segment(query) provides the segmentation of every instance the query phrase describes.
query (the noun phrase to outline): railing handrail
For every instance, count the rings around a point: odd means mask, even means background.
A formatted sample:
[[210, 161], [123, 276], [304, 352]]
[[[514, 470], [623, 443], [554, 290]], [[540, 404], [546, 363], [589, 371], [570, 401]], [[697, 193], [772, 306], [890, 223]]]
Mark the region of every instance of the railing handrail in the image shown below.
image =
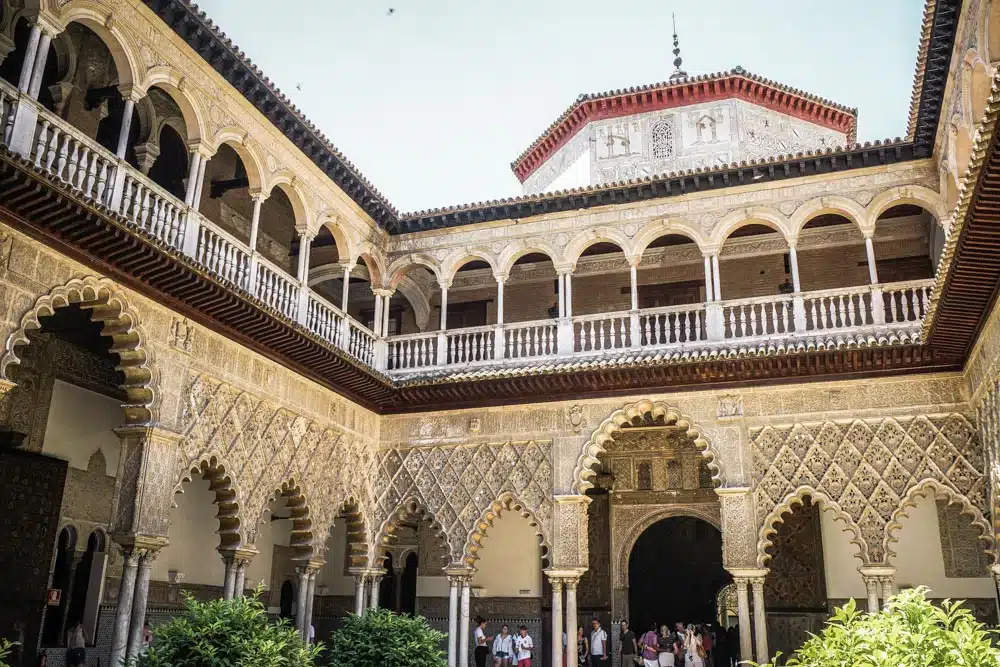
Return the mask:
[[505, 330], [525, 328], [530, 328], [540, 326], [558, 326], [559, 320], [557, 319], [543, 319], [539, 320], [535, 320], [522, 322], [506, 322], [502, 325]]
[[20, 98], [21, 96], [20, 92], [17, 87], [11, 84], [4, 79], [0, 77], [0, 88], [8, 97], [12, 98], [12, 102]]
[[630, 317], [631, 311], [626, 310], [624, 311], [609, 311], [604, 313], [600, 313], [581, 315], [573, 315], [572, 320], [576, 323], [581, 322], [612, 319], [619, 318], [626, 318]]
[[[47, 109], [40, 103], [26, 95], [21, 95], [19, 103], [28, 102], [35, 105], [39, 112], [39, 123], [46, 121], [51, 125], [55, 125], [61, 132], [68, 134], [74, 139], [86, 145], [88, 149], [98, 153], [101, 157], [115, 165], [123, 162], [113, 153], [99, 144], [96, 140], [89, 137], [70, 123]], [[32, 152], [35, 148], [35, 139], [32, 139]]]
[[801, 292], [797, 294], [806, 300], [811, 300], [823, 298], [849, 295], [866, 294], [870, 293], [876, 285], [868, 283], [862, 285], [849, 287], [817, 290], [813, 290], [808, 292]]
[[434, 341], [441, 332], [437, 331], [433, 331], [431, 332], [420, 332], [409, 334], [405, 334], [388, 336], [386, 339], [389, 343], [426, 339]]
[[884, 292], [888, 290], [897, 291], [907, 289], [929, 287], [933, 287], [936, 281], [935, 277], [928, 279], [924, 279], [887, 283], [881, 283], [876, 287], [880, 287]]
[[698, 303], [658, 307], [641, 309], [638, 312], [640, 317], [647, 315], [654, 315], [680, 313], [701, 312], [705, 310], [706, 302], [698, 302]]
[[199, 213], [202, 228], [207, 230], [231, 244], [249, 256], [251, 252], [247, 244], [240, 241], [230, 233], [222, 229], [220, 225], [208, 219], [203, 215]]
[[373, 339], [377, 339], [377, 337], [373, 331], [352, 317], [346, 317], [350, 327], [358, 329], [362, 333], [366, 334]]
[[126, 176], [139, 181], [142, 186], [147, 188], [179, 209], [185, 209], [187, 206], [184, 201], [177, 197], [155, 182], [140, 170], [127, 163], [125, 160], [120, 160], [116, 157], [112, 158], [119, 164], [125, 167]]
[[337, 307], [331, 303], [325, 298], [311, 289], [310, 289], [308, 294], [311, 301], [314, 301], [331, 310], [335, 314], [340, 317], [344, 317], [344, 313]]
[[498, 325], [494, 324], [489, 325], [482, 325], [473, 327], [469, 327], [457, 329], [447, 329], [438, 333], [444, 333], [446, 336], [472, 334], [491, 332], [495, 330]]
[[[710, 302], [710, 304], [716, 304], [724, 308], [751, 305], [758, 305], [776, 303], [784, 301], [790, 302], [796, 294], [790, 293], [788, 294], [771, 295], [730, 300], [725, 300], [714, 302]], [[798, 295], [811, 294], [811, 293], [800, 292]]]

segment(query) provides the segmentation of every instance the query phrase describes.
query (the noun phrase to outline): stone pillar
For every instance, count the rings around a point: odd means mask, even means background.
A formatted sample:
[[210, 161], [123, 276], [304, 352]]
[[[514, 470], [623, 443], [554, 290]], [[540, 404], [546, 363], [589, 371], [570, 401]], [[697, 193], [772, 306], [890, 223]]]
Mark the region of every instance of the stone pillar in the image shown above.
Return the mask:
[[304, 632], [307, 609], [307, 598], [309, 586], [309, 579], [310, 569], [306, 566], [301, 566], [296, 569], [298, 576], [298, 580], [296, 606], [296, 611], [295, 615], [296, 619], [295, 628], [298, 632], [300, 636], [305, 637]]
[[868, 576], [862, 575], [863, 580], [866, 588], [867, 598], [867, 611], [871, 614], [877, 613], [879, 606], [879, 588], [877, 576]]
[[52, 38], [57, 34], [54, 30], [46, 27], [42, 27], [42, 33], [38, 45], [29, 85], [28, 94], [31, 98], [37, 101]]
[[381, 574], [373, 574], [370, 579], [369, 604], [370, 609], [374, 610], [379, 608], [379, 602], [380, 584], [382, 576]]
[[797, 253], [795, 245], [790, 245], [789, 250], [789, 260], [792, 277], [793, 289], [795, 293], [799, 293], [801, 290], [798, 264], [797, 259]]
[[631, 304], [630, 309], [634, 311], [638, 309], [638, 295], [637, 272], [637, 262], [635, 263], [630, 262], [630, 276]]
[[195, 180], [195, 186], [192, 203], [192, 207], [198, 210], [202, 196], [202, 192], [207, 169], [207, 165], [210, 160], [210, 156], [203, 155], [200, 161], [198, 171]]
[[894, 573], [892, 574], [888, 574], [882, 577], [880, 582], [882, 589], [882, 601], [883, 607], [887, 606], [890, 598], [892, 597], [893, 593]]
[[252, 253], [256, 252], [257, 243], [259, 232], [259, 224], [262, 205], [267, 198], [265, 194], [259, 192], [250, 194], [254, 203], [253, 208], [251, 222], [249, 242], [249, 247]]
[[441, 290], [440, 305], [440, 331], [445, 332], [447, 329], [447, 308], [448, 286], [443, 284], [439, 286]]
[[157, 552], [153, 550], [144, 550], [140, 555], [138, 563], [131, 617], [129, 637], [126, 655], [126, 660], [130, 665], [138, 654], [141, 647], [143, 630], [145, 620], [149, 586], [152, 564]]
[[566, 304], [565, 273], [557, 273], [558, 301], [558, 316], [560, 319], [566, 317]]
[[873, 244], [873, 240], [871, 235], [865, 235], [865, 243], [870, 280], [870, 284], [874, 285], [878, 284], [878, 278], [876, 261]]
[[354, 611], [355, 615], [361, 615], [364, 613], [365, 605], [365, 591], [366, 587], [365, 576], [362, 574], [355, 574], [355, 604]]
[[720, 272], [719, 259], [718, 253], [712, 254], [712, 260], [713, 282], [714, 288], [713, 292], [715, 301], [719, 301], [722, 300], [721, 291]]
[[30, 32], [29, 39], [20, 74], [18, 86], [18, 90], [22, 93], [27, 93], [28, 91], [37, 54], [41, 35], [41, 27], [36, 21], [32, 26]]
[[462, 582], [461, 587], [460, 618], [459, 638], [458, 647], [458, 663], [459, 667], [468, 667], [469, 661], [470, 619], [470, 599], [471, 577], [465, 577]]
[[862, 567], [858, 569], [866, 586], [867, 598], [867, 609], [869, 613], [876, 613], [879, 609], [879, 598], [883, 597], [883, 605], [892, 594], [892, 584], [895, 574], [895, 567], [879, 566]]
[[563, 584], [562, 579], [550, 576], [550, 581], [552, 589], [552, 620], [551, 624], [552, 630], [552, 664], [556, 667], [560, 667], [563, 663], [562, 659], [563, 649], [562, 641], [563, 623]]
[[446, 364], [448, 359], [447, 338], [446, 334], [447, 326], [447, 300], [449, 283], [439, 283], [441, 291], [440, 304], [440, 325], [437, 337], [437, 349], [436, 360], [437, 364], [442, 366]]
[[734, 579], [737, 590], [737, 599], [739, 626], [740, 656], [742, 661], [753, 660], [753, 647], [751, 631], [751, 624], [750, 607], [748, 589], [748, 579], [743, 577], [738, 577]]
[[578, 627], [577, 606], [577, 590], [578, 578], [574, 577], [569, 577], [565, 579], [566, 599], [565, 603], [566, 621], [565, 629], [567, 636], [567, 643], [565, 651], [565, 664], [569, 667], [576, 667], [578, 660], [577, 631]]
[[309, 565], [308, 584], [306, 599], [306, 612], [304, 617], [303, 630], [303, 639], [309, 643], [312, 626], [312, 618], [315, 595], [315, 590], [316, 578], [320, 569], [322, 568], [323, 563], [318, 561], [310, 561]]
[[223, 553], [222, 557], [225, 567], [223, 593], [223, 600], [232, 600], [234, 595], [235, 586], [236, 570], [235, 559], [231, 553]]
[[114, 628], [113, 629], [109, 665], [119, 665], [125, 660], [129, 637], [129, 632], [140, 553], [135, 550], [130, 546], [122, 546], [124, 561], [124, 566], [119, 588]]
[[710, 302], [714, 300], [713, 282], [712, 273], [712, 261], [710, 255], [704, 255], [705, 291], [705, 298], [706, 302]]
[[456, 667], [457, 641], [459, 602], [459, 587], [462, 581], [462, 577], [458, 575], [448, 575], [449, 587], [449, 606], [448, 629], [448, 667]]
[[768, 651], [767, 638], [766, 615], [763, 586], [765, 580], [764, 576], [758, 576], [750, 579], [750, 583], [752, 588], [754, 612], [754, 623], [756, 647], [756, 654], [755, 659], [758, 663], [763, 664], [768, 662]]
[[386, 289], [383, 298], [383, 308], [381, 330], [381, 336], [386, 337], [389, 335], [388, 330], [390, 315], [390, 309], [391, 299], [395, 291], [393, 290]]
[[234, 579], [233, 598], [239, 598], [244, 596], [245, 588], [245, 580], [246, 568], [249, 566], [257, 552], [250, 549], [239, 549], [232, 552], [232, 556], [234, 573]]
[[346, 317], [348, 310], [349, 296], [350, 278], [353, 265], [346, 263], [341, 265], [343, 269], [342, 304], [341, 308]]
[[116, 155], [119, 159], [124, 159], [128, 142], [136, 100], [132, 91], [121, 91], [125, 97], [125, 101], [120, 130], [117, 144]]
[[566, 298], [566, 317], [573, 318], [572, 284], [572, 273], [571, 271], [566, 274], [565, 280]]
[[198, 177], [201, 172], [201, 166], [203, 158], [200, 150], [191, 150], [189, 169], [184, 201], [187, 206], [195, 206], [194, 195], [198, 188]]

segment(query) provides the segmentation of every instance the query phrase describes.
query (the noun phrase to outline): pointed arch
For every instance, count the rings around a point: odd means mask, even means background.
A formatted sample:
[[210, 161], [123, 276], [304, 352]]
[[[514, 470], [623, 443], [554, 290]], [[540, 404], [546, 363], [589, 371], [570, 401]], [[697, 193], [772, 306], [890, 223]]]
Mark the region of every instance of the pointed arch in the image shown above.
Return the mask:
[[794, 242], [794, 236], [789, 219], [778, 210], [767, 207], [750, 207], [733, 211], [722, 218], [716, 226], [709, 240], [709, 245], [720, 248], [734, 231], [742, 227], [753, 224], [759, 224], [771, 228], [783, 237], [786, 242], [790, 244]]
[[686, 436], [693, 440], [698, 450], [705, 458], [715, 484], [725, 486], [726, 479], [723, 464], [714, 447], [690, 418], [686, 417], [678, 410], [662, 402], [644, 399], [634, 403], [628, 404], [614, 412], [599, 425], [584, 444], [573, 473], [573, 493], [582, 494], [593, 485], [591, 479], [595, 474], [594, 466], [599, 463], [598, 456], [606, 451], [608, 443], [621, 432], [625, 425], [648, 416], [655, 420], [662, 419], [665, 424], [678, 426], [686, 428]]
[[[171, 98], [181, 111], [187, 131], [186, 141], [204, 141], [206, 137], [206, 125], [204, 115], [197, 100], [192, 97], [184, 84], [184, 77], [170, 66], [158, 66], [149, 70], [143, 80], [137, 87], [137, 91], [144, 95], [148, 95], [149, 90], [154, 87], [161, 89]], [[221, 142], [213, 144], [212, 151], [216, 151]]]
[[440, 270], [439, 281], [443, 280], [450, 285], [453, 281], [457, 273], [462, 266], [470, 262], [478, 260], [483, 261], [490, 265], [491, 271], [495, 274], [499, 271], [500, 263], [495, 255], [484, 249], [474, 248], [469, 249], [461, 249], [448, 256], [443, 262]]
[[230, 472], [233, 468], [219, 452], [212, 451], [205, 453], [181, 471], [174, 486], [174, 494], [184, 493], [183, 484], [190, 483], [197, 475], [209, 481], [209, 488], [215, 495], [217, 510], [216, 518], [219, 524], [220, 550], [238, 549], [242, 544], [241, 529], [242, 524], [241, 503], [243, 496], [237, 483]]
[[858, 551], [855, 555], [861, 560], [863, 566], [870, 565], [868, 546], [864, 539], [861, 529], [848, 513], [824, 492], [808, 486], [800, 486], [786, 495], [784, 499], [776, 505], [764, 519], [759, 531], [757, 550], [757, 567], [764, 568], [771, 557], [767, 550], [773, 546], [773, 539], [777, 532], [777, 525], [783, 523], [783, 514], [793, 512], [802, 505], [806, 497], [819, 505], [821, 511], [829, 511], [833, 513], [835, 520], [843, 524], [845, 532], [849, 533], [851, 543], [858, 547]]
[[802, 230], [809, 221], [821, 215], [832, 214], [841, 216], [851, 221], [859, 230], [863, 231], [867, 215], [865, 208], [853, 200], [840, 196], [833, 195], [821, 197], [807, 201], [797, 208], [792, 214], [789, 220], [793, 237], [797, 239]]
[[990, 557], [995, 559], [993, 531], [989, 521], [984, 515], [981, 509], [972, 504], [967, 497], [948, 485], [936, 479], [927, 478], [910, 487], [900, 500], [899, 504], [892, 514], [886, 528], [883, 544], [887, 563], [897, 554], [891, 550], [891, 545], [899, 540], [895, 533], [902, 527], [901, 520], [908, 516], [908, 510], [915, 507], [920, 498], [930, 496], [934, 499], [947, 500], [949, 504], [958, 504], [962, 515], [968, 516], [979, 533], [979, 538], [983, 543], [984, 550]]
[[464, 563], [470, 567], [474, 567], [474, 562], [479, 559], [478, 553], [481, 547], [483, 538], [487, 537], [489, 528], [493, 526], [496, 520], [506, 511], [514, 512], [528, 520], [539, 540], [543, 559], [552, 549], [548, 538], [545, 534], [544, 527], [533, 511], [512, 492], [504, 492], [484, 510], [474, 524], [468, 535], [462, 556]]
[[609, 243], [618, 246], [625, 255], [626, 259], [633, 260], [638, 257], [632, 240], [618, 229], [610, 227], [600, 227], [591, 229], [579, 234], [575, 234], [565, 248], [563, 255], [566, 261], [575, 266], [584, 251], [591, 246], [597, 243]]
[[21, 363], [16, 348], [29, 343], [28, 332], [42, 328], [39, 318], [54, 314], [57, 309], [73, 304], [90, 311], [91, 320], [102, 324], [102, 335], [112, 339], [110, 352], [119, 358], [116, 368], [126, 378], [122, 387], [126, 395], [125, 410], [125, 425], [140, 425], [158, 422], [159, 378], [154, 372], [150, 348], [138, 314], [113, 282], [107, 279], [89, 276], [84, 278], [74, 278], [38, 297], [33, 305], [21, 318], [19, 327], [8, 336], [3, 356], [0, 360], [0, 379], [13, 381], [10, 375], [12, 365]]

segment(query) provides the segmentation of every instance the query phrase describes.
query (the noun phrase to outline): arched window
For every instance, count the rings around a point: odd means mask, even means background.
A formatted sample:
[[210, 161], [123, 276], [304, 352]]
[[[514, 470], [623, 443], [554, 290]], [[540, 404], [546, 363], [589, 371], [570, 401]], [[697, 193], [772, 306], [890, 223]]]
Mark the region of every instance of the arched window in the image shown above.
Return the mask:
[[671, 158], [674, 154], [674, 145], [673, 140], [674, 136], [672, 119], [661, 119], [652, 126], [651, 133], [652, 157], [658, 159]]

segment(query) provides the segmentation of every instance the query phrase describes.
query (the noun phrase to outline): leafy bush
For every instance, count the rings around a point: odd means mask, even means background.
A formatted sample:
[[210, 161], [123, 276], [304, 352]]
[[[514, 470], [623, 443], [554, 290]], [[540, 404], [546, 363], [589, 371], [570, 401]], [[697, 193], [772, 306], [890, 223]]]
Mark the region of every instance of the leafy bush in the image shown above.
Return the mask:
[[8, 667], [8, 663], [6, 661], [17, 642], [11, 642], [4, 638], [0, 638], [0, 667]]
[[369, 610], [362, 616], [350, 615], [345, 621], [344, 626], [333, 634], [329, 649], [330, 667], [445, 667], [446, 660], [440, 646], [445, 635], [429, 627], [422, 616], [397, 615], [385, 610]]
[[222, 600], [199, 602], [190, 597], [186, 599], [183, 613], [156, 627], [154, 641], [146, 652], [138, 657], [136, 666], [144, 667], [312, 667], [320, 647], [309, 647], [286, 621], [276, 624], [269, 621], [263, 606], [255, 597], [249, 596], [228, 601]]
[[990, 634], [959, 602], [945, 601], [939, 608], [927, 599], [928, 588], [921, 587], [904, 591], [890, 599], [886, 608], [874, 614], [860, 613], [852, 599], [842, 608], [837, 609], [820, 635], [812, 637], [785, 663], [790, 666], [815, 667], [841, 667], [846, 664], [855, 667], [996, 667], [1000, 662], [1000, 652], [991, 645]]

